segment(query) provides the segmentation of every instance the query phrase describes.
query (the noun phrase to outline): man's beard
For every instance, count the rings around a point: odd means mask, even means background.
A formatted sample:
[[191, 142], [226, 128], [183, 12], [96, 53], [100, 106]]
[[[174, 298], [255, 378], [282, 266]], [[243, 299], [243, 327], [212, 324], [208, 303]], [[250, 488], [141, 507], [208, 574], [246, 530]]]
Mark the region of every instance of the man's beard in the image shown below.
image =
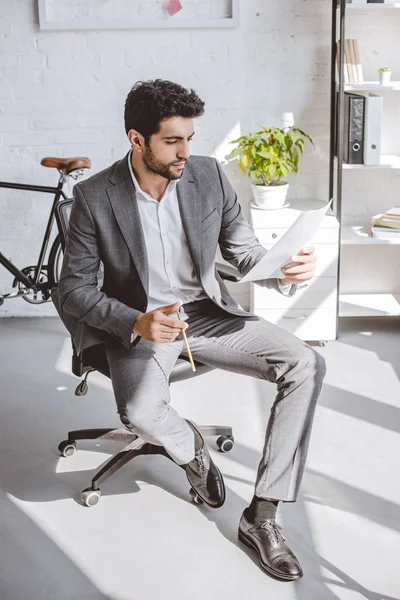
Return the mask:
[[161, 162], [157, 160], [150, 147], [146, 145], [144, 151], [142, 155], [143, 162], [148, 171], [163, 177], [169, 181], [174, 180], [180, 179], [182, 173], [178, 175], [171, 170], [171, 165], [174, 163], [166, 164]]

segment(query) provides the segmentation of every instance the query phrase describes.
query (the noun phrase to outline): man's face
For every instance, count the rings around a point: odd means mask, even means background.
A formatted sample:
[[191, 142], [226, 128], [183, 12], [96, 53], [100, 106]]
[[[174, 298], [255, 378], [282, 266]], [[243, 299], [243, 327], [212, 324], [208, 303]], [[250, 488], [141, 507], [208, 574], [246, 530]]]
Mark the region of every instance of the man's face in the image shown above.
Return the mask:
[[172, 117], [161, 122], [160, 132], [152, 135], [148, 146], [146, 146], [142, 154], [142, 158], [147, 170], [163, 177], [169, 180], [175, 180], [180, 178], [183, 172], [186, 162], [190, 155], [189, 145], [194, 133], [193, 119], [178, 117]]

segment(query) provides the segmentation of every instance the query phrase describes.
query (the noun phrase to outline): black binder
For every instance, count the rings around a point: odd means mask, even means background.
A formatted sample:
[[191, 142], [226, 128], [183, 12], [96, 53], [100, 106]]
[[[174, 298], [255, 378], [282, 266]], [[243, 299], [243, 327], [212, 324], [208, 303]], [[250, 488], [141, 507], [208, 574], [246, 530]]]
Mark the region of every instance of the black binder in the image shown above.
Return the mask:
[[361, 95], [345, 92], [344, 97], [344, 109], [343, 160], [349, 164], [363, 164], [364, 142], [364, 123], [365, 97]]

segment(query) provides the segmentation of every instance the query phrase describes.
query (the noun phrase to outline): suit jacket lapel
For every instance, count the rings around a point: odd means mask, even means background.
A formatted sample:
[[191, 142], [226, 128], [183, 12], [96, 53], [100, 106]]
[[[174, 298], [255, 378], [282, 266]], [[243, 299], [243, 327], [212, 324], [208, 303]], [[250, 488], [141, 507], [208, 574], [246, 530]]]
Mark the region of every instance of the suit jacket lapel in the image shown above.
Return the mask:
[[186, 236], [190, 253], [194, 267], [199, 278], [201, 277], [201, 204], [200, 199], [196, 193], [196, 179], [192, 171], [189, 160], [186, 166], [183, 174], [177, 186], [177, 193], [180, 212], [183, 226]]
[[148, 295], [149, 281], [148, 260], [145, 242], [136, 195], [136, 191], [129, 171], [128, 162], [129, 158], [127, 156], [119, 162], [109, 180], [114, 184], [106, 190], [116, 219], [119, 227], [127, 245], [147, 296]]

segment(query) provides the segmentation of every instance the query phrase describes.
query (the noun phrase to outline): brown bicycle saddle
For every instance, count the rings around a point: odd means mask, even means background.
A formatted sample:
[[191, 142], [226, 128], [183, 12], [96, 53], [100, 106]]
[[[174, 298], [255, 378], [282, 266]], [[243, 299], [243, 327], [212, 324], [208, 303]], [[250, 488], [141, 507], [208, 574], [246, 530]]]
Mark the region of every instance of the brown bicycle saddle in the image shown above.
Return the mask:
[[46, 157], [41, 160], [41, 165], [46, 167], [55, 168], [68, 174], [77, 169], [86, 168], [91, 168], [91, 163], [90, 159], [85, 157], [61, 158], [50, 157]]

